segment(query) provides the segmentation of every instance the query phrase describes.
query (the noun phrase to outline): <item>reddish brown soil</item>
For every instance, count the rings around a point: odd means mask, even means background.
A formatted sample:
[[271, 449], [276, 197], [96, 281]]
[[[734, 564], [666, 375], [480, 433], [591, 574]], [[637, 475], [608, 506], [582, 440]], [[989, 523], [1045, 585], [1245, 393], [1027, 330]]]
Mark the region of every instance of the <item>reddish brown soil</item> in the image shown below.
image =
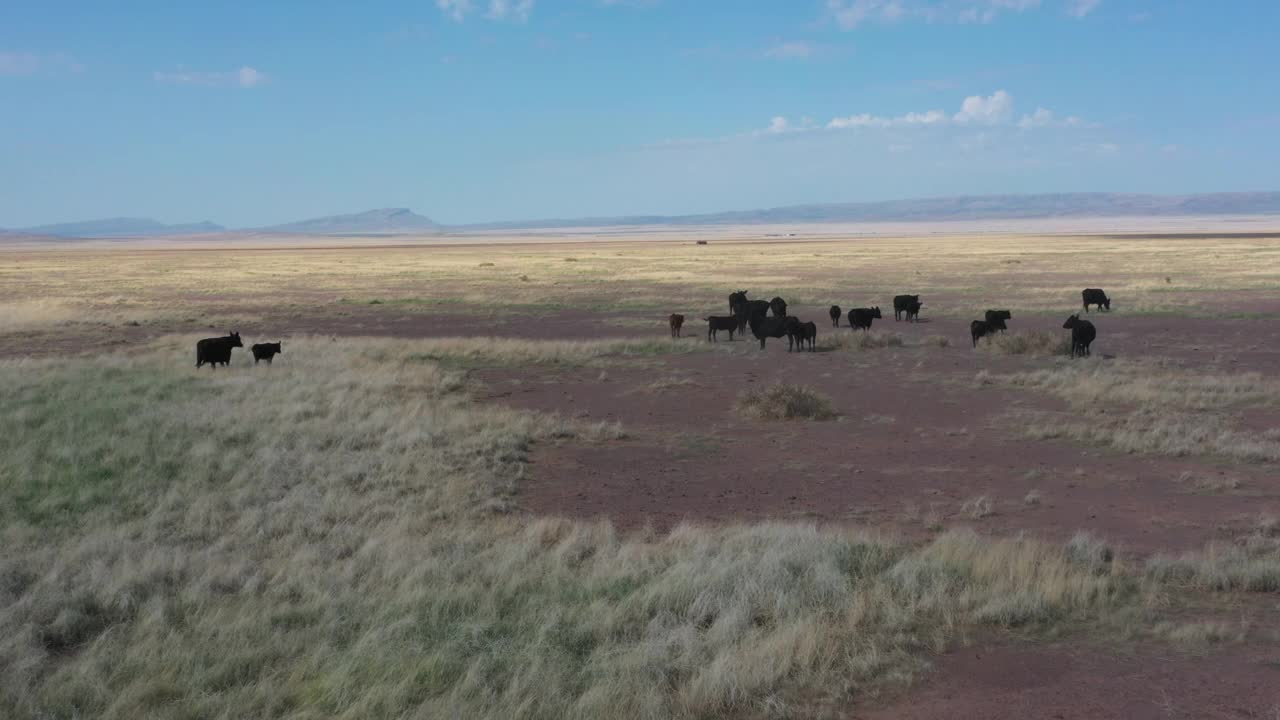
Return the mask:
[[1193, 655], [1157, 645], [1112, 649], [1085, 642], [1045, 645], [1018, 643], [985, 644], [958, 650], [938, 659], [934, 671], [897, 700], [874, 702], [874, 706], [853, 712], [848, 716], [866, 720], [1025, 720], [1042, 718], [1060, 720], [1194, 720], [1255, 718], [1269, 720], [1280, 717], [1280, 655], [1273, 646], [1231, 646]]
[[[494, 401], [593, 420], [620, 421], [631, 436], [608, 444], [549, 446], [537, 450], [521, 499], [528, 512], [607, 518], [624, 527], [650, 524], [662, 528], [679, 522], [809, 518], [820, 521], [856, 521], [919, 536], [934, 519], [943, 525], [968, 524], [991, 534], [1026, 531], [1058, 539], [1087, 528], [1134, 552], [1193, 548], [1212, 538], [1232, 539], [1247, 531], [1260, 512], [1280, 512], [1280, 485], [1271, 466], [1204, 459], [1128, 455], [1071, 442], [1027, 440], [1018, 430], [1017, 412], [1064, 409], [1059, 402], [1040, 393], [975, 386], [973, 378], [982, 369], [995, 373], [1049, 365], [1048, 359], [999, 357], [972, 351], [966, 344], [943, 348], [924, 346], [787, 355], [784, 343], [771, 342], [763, 353], [742, 343], [743, 352], [674, 356], [639, 365], [593, 370], [522, 369], [481, 371]], [[804, 382], [829, 394], [841, 419], [825, 422], [764, 422], [741, 419], [731, 408], [739, 390], [779, 381]], [[1108, 350], [1123, 356], [1160, 340], [1162, 331], [1137, 324]], [[1184, 475], [1238, 479], [1241, 488], [1227, 493], [1195, 494], [1177, 479]], [[1196, 362], [1194, 346], [1183, 346], [1181, 361], [1240, 371], [1234, 356], [1219, 353]], [[890, 322], [884, 324], [910, 338], [956, 329], [946, 322], [912, 325]], [[984, 495], [994, 502], [994, 515], [975, 519], [960, 511], [964, 501]], [[1280, 366], [1280, 354], [1260, 347], [1246, 369], [1270, 372]], [[654, 380], [686, 378], [695, 385], [655, 392], [647, 388]], [[1266, 429], [1274, 414], [1253, 410], [1244, 425]], [[1231, 326], [1233, 320], [1213, 329], [1222, 336], [1248, 332]], [[1032, 489], [1042, 496], [1038, 505], [1023, 502]]]

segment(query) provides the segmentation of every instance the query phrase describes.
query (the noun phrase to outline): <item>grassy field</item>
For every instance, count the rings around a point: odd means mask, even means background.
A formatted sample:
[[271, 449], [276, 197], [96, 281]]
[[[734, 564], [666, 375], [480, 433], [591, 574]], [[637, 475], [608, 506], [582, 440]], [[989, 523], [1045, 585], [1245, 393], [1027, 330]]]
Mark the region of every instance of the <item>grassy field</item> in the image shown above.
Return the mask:
[[860, 238], [849, 241], [797, 241], [778, 246], [715, 240], [704, 246], [661, 242], [541, 245], [291, 249], [221, 250], [40, 250], [8, 252], [0, 273], [0, 333], [65, 325], [117, 325], [128, 322], [204, 325], [248, 322], [270, 315], [321, 312], [339, 317], [376, 305], [399, 312], [539, 315], [565, 310], [658, 314], [725, 309], [728, 288], [754, 290], [754, 296], [781, 294], [793, 304], [823, 304], [840, 297], [848, 307], [884, 303], [896, 293], [926, 291], [924, 315], [968, 317], [972, 310], [997, 305], [1015, 307], [1022, 313], [1058, 315], [1079, 307], [1079, 279], [1107, 289], [1127, 314], [1221, 315], [1221, 293], [1236, 294], [1234, 314], [1274, 316], [1280, 309], [1251, 307], [1250, 298], [1273, 289], [1280, 280], [1280, 249], [1268, 238], [1216, 240], [1206, 252], [1206, 239], [1177, 238], [1126, 240], [1113, 237], [1049, 237], [1012, 235], [974, 237]]
[[[1195, 242], [1010, 237], [798, 243], [779, 252], [744, 252], [742, 246], [560, 246], [486, 251], [473, 248], [226, 252], [23, 252], [0, 266], [4, 355], [0, 370], [0, 708], [18, 718], [594, 718], [835, 717], [849, 704], [917, 678], [932, 654], [993, 631], [1031, 639], [1093, 632], [1184, 645], [1237, 642], [1249, 633], [1241, 624], [1179, 619], [1179, 609], [1237, 602], [1243, 593], [1280, 591], [1276, 523], [1262, 521], [1245, 542], [1192, 553], [1126, 559], [1088, 533], [1064, 543], [946, 529], [913, 543], [848, 526], [798, 522], [730, 523], [621, 533], [608, 523], [533, 516], [516, 511], [515, 499], [536, 447], [626, 443], [627, 426], [477, 401], [476, 368], [561, 367], [601, 372], [693, 353], [747, 354], [751, 342], [719, 347], [656, 336], [581, 342], [500, 338], [291, 337], [276, 366], [195, 372], [191, 327], [281, 312], [344, 312], [350, 307], [398, 312], [544, 313], [562, 307], [621, 313], [723, 305], [727, 289], [750, 288], [813, 299], [835, 292], [885, 296], [907, 284], [933, 296], [1008, 298], [1010, 306], [1048, 312], [1075, 302], [1056, 278], [1091, 273], [1132, 311], [1207, 310], [1202, 290], [1258, 292], [1280, 279], [1280, 252], [1265, 241]], [[1276, 381], [1259, 373], [1206, 374], [1159, 363], [1067, 364], [1051, 359], [1058, 337], [1024, 336], [988, 350], [1042, 365], [990, 376], [978, 384], [1062, 397], [1071, 417], [1049, 423], [1058, 435], [1127, 452], [1224, 454], [1248, 462], [1278, 460], [1278, 436], [1248, 440], [1228, 426], [1228, 411], [1275, 402]], [[179, 324], [120, 352], [25, 358], [18, 344], [27, 333], [105, 333], [129, 322]], [[827, 398], [801, 386], [741, 395], [739, 410], [749, 417], [832, 419]], [[947, 338], [876, 333], [834, 335], [820, 343], [825, 352], [945, 351]], [[991, 512], [990, 500], [976, 496], [963, 512], [975, 520]], [[1220, 422], [1223, 431], [1198, 435], [1170, 429]], [[1103, 427], [1088, 414], [1112, 409]]]

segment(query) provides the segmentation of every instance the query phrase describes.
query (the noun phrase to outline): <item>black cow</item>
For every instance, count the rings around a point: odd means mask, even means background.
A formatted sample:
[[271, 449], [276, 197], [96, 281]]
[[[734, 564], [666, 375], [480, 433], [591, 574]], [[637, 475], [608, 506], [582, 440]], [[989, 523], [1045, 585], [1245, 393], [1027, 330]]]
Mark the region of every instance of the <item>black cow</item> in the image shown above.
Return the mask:
[[975, 348], [979, 339], [983, 337], [994, 333], [997, 330], [992, 326], [990, 322], [983, 320], [973, 320], [970, 325], [972, 343]]
[[832, 305], [829, 310], [829, 315], [832, 321], [834, 327], [838, 327], [840, 318], [842, 314], [841, 308], [837, 305]]
[[898, 295], [893, 298], [895, 317], [895, 321], [901, 320], [902, 314], [908, 310], [912, 303], [918, 303], [920, 295]]
[[278, 342], [276, 343], [261, 343], [252, 345], [250, 349], [255, 360], [255, 364], [264, 359], [270, 365], [275, 354], [282, 354], [282, 343]]
[[207, 363], [215, 370], [218, 363], [228, 367], [232, 349], [236, 347], [244, 347], [238, 332], [232, 332], [228, 336], [202, 339], [197, 342], [196, 350], [197, 358], [196, 368], [198, 368]]
[[878, 306], [870, 308], [859, 308], [851, 309], [848, 313], [848, 321], [851, 329], [861, 329], [866, 331], [871, 327], [873, 319], [877, 319], [882, 318], [881, 312]]
[[730, 294], [728, 298], [730, 312], [736, 314], [738, 306], [748, 302], [746, 296], [748, 291], [744, 290], [740, 290]]
[[683, 314], [674, 314], [674, 313], [669, 316], [669, 324], [671, 337], [678, 338], [681, 336], [681, 330], [684, 319]]
[[768, 317], [764, 313], [750, 315], [749, 324], [753, 335], [759, 340], [761, 349], [765, 348], [767, 338], [781, 338], [785, 336], [791, 338], [800, 322], [794, 317]]
[[985, 313], [985, 321], [990, 327], [992, 331], [1006, 332], [1007, 328], [1005, 321], [1011, 319], [1011, 312], [1007, 310], [987, 310]]
[[774, 297], [769, 302], [769, 306], [775, 317], [786, 317], [787, 313], [787, 303], [780, 297]]
[[793, 335], [789, 337], [789, 341], [794, 341], [800, 351], [804, 349], [807, 342], [808, 348], [811, 352], [816, 351], [816, 345], [817, 327], [815, 323], [810, 321], [802, 323], [797, 322]]
[[920, 310], [924, 305], [918, 301], [914, 301], [909, 304], [906, 310], [906, 320], [909, 322], [918, 322], [919, 318], [918, 317]]
[[1096, 305], [1100, 310], [1104, 308], [1108, 311], [1110, 310], [1110, 300], [1102, 289], [1092, 288], [1082, 290], [1082, 301], [1085, 312], [1088, 313], [1090, 305]]
[[1090, 346], [1096, 335], [1096, 328], [1090, 321], [1078, 319], [1078, 314], [1069, 317], [1062, 327], [1072, 331], [1071, 348], [1070, 357], [1084, 357], [1091, 355]]
[[729, 332], [730, 341], [732, 341], [734, 333], [739, 329], [739, 320], [737, 316], [711, 316], [704, 319], [708, 322], [708, 327], [707, 340], [710, 342], [718, 342], [718, 332], [724, 330]]

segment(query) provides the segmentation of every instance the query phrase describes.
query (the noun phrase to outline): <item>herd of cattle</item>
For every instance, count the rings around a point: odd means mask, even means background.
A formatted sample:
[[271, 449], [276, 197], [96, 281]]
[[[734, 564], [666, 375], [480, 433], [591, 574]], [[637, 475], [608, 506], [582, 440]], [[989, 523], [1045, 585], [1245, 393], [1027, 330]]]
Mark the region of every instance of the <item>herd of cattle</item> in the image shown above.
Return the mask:
[[[708, 324], [707, 341], [716, 342], [720, 332], [728, 332], [731, 341], [735, 333], [744, 334], [748, 328], [764, 349], [767, 338], [788, 338], [788, 350], [816, 350], [817, 325], [813, 322], [802, 322], [799, 318], [787, 314], [787, 303], [782, 297], [775, 297], [769, 301], [748, 299], [746, 289], [729, 294], [728, 303], [731, 315], [705, 317]], [[1072, 331], [1070, 356], [1089, 356], [1091, 344], [1097, 335], [1095, 325], [1075, 314], [1068, 318], [1062, 327]], [[970, 322], [971, 341], [975, 349], [981, 338], [1007, 330], [1006, 321], [1012, 319], [1010, 310], [987, 310], [983, 319]], [[922, 305], [919, 295], [897, 295], [893, 299], [895, 321], [917, 322]], [[867, 308], [856, 308], [848, 310], [847, 321], [851, 329], [870, 330], [873, 320], [883, 318], [879, 306]], [[1082, 291], [1082, 304], [1087, 314], [1091, 305], [1110, 311], [1111, 301], [1102, 289], [1090, 288]], [[683, 314], [673, 314], [668, 317], [672, 337], [680, 337], [684, 318]], [[834, 328], [838, 327], [843, 313], [839, 305], [832, 305], [828, 312]]]
[[[746, 289], [729, 294], [730, 315], [706, 317], [708, 342], [718, 341], [718, 332], [728, 332], [731, 341], [735, 333], [744, 334], [748, 327], [763, 349], [768, 338], [788, 338], [788, 350], [816, 350], [817, 327], [814, 322], [803, 322], [787, 313], [787, 303], [780, 296], [768, 301], [748, 299]], [[196, 368], [208, 364], [213, 370], [219, 365], [228, 366], [233, 348], [244, 347], [238, 331], [225, 336], [201, 339], [196, 344]], [[1069, 317], [1062, 327], [1072, 330], [1071, 357], [1087, 356], [1097, 332], [1094, 325], [1076, 314]], [[1007, 330], [1006, 321], [1012, 319], [1010, 310], [987, 310], [983, 319], [971, 321], [970, 327], [972, 344], [975, 348], [981, 338]], [[919, 295], [898, 295], [893, 298], [895, 320], [918, 321], [922, 303]], [[854, 308], [846, 313], [850, 329], [870, 330], [873, 320], [882, 318], [880, 307]], [[250, 348], [256, 364], [264, 360], [270, 365], [274, 356], [282, 353], [282, 342], [253, 344]], [[1091, 305], [1110, 311], [1111, 301], [1101, 289], [1082, 290], [1083, 307], [1087, 314]], [[670, 314], [669, 321], [672, 337], [680, 337], [684, 319], [683, 314]], [[832, 305], [828, 312], [834, 328], [838, 326], [844, 313], [838, 305]]]

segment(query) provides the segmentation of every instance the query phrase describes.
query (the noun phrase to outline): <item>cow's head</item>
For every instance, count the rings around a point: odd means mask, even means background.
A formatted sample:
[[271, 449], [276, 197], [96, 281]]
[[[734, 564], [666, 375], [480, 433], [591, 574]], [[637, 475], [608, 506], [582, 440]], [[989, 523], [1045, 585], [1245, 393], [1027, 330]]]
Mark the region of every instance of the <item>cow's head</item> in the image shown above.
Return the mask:
[[242, 341], [238, 332], [231, 332], [228, 337], [230, 340], [230, 347], [243, 347]]

